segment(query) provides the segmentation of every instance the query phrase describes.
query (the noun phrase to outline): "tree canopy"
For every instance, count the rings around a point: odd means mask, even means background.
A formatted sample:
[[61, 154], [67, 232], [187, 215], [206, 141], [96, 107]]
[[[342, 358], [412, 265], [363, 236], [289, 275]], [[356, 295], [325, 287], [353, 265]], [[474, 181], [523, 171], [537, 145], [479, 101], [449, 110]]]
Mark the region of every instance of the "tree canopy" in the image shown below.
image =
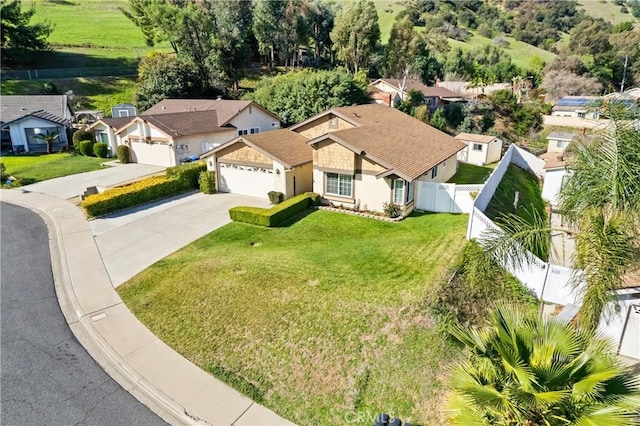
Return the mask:
[[32, 24], [30, 24], [31, 19], [35, 13], [35, 5], [31, 5], [30, 9], [23, 11], [20, 0], [2, 0], [0, 3], [0, 37], [2, 52], [3, 56], [17, 62], [25, 62], [28, 58], [28, 52], [34, 50], [43, 50], [49, 47], [47, 39], [54, 27], [48, 21]]
[[344, 64], [348, 70], [357, 73], [359, 69], [365, 69], [372, 64], [380, 37], [380, 29], [378, 23], [378, 17], [375, 5], [372, 1], [364, 0], [357, 0], [349, 3], [339, 11], [335, 19], [334, 29], [331, 33], [331, 38], [337, 52], [337, 56]]

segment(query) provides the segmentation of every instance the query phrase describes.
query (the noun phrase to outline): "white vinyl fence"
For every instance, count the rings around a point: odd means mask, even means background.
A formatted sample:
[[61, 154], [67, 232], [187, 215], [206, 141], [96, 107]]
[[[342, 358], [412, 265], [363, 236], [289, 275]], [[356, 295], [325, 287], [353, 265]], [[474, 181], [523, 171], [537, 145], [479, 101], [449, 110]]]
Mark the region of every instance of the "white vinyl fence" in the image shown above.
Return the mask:
[[483, 184], [475, 185], [461, 185], [446, 183], [437, 183], [422, 181], [418, 181], [416, 200], [416, 208], [419, 210], [448, 213], [471, 213], [473, 208], [474, 199], [474, 195], [478, 194], [483, 187]]
[[[584, 284], [580, 277], [581, 271], [552, 264], [530, 255], [534, 260], [521, 269], [512, 268], [510, 264], [503, 267], [515, 276], [541, 300], [561, 305], [573, 304], [580, 306]], [[613, 341], [621, 355], [640, 359], [640, 288], [619, 290], [616, 296], [616, 302], [609, 305], [600, 321], [598, 330]], [[481, 239], [487, 230], [499, 230], [498, 226], [483, 213], [490, 201], [506, 171], [509, 164], [513, 163], [540, 176], [543, 172], [544, 161], [512, 144], [475, 199], [468, 223], [467, 239]]]

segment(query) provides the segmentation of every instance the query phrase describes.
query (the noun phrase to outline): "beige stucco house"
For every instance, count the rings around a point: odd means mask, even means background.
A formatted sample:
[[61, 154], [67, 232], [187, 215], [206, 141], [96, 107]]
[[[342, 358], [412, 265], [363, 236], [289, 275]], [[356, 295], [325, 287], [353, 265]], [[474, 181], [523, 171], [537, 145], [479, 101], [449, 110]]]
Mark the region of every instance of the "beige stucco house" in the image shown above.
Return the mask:
[[502, 151], [502, 140], [494, 136], [465, 133], [460, 133], [455, 138], [466, 144], [466, 148], [458, 153], [458, 160], [462, 162], [483, 166], [484, 165], [493, 163], [500, 160]]
[[307, 145], [308, 139], [300, 134], [285, 129], [263, 133], [259, 133], [240, 136], [202, 155], [201, 158], [206, 159], [208, 169], [216, 171], [218, 190], [222, 192], [228, 192], [262, 198], [267, 198], [270, 191], [282, 192], [286, 198], [313, 190], [312, 175], [312, 148]]
[[447, 103], [454, 102], [462, 102], [463, 100], [458, 94], [451, 91], [444, 87], [428, 86], [417, 80], [411, 79], [401, 80], [403, 79], [380, 78], [370, 83], [367, 89], [369, 93], [373, 103], [395, 107], [403, 100], [411, 90], [416, 90], [422, 93], [424, 105], [427, 105], [430, 111], [443, 106]]
[[417, 181], [446, 182], [456, 173], [458, 152], [466, 147], [464, 143], [396, 109], [376, 104], [334, 108], [312, 117], [290, 128], [294, 132], [298, 133], [308, 139], [308, 143], [313, 149], [313, 191], [322, 195], [324, 202], [382, 212], [386, 203], [398, 204], [407, 215], [414, 207], [414, 200], [420, 195], [416, 187]]

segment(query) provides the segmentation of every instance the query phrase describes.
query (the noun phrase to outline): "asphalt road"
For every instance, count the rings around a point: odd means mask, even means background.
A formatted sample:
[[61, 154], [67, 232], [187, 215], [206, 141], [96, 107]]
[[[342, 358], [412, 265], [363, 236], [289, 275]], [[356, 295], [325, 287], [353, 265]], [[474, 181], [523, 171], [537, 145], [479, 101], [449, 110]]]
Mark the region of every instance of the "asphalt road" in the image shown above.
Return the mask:
[[165, 423], [122, 388], [100, 368], [73, 336], [58, 305], [52, 278], [47, 229], [42, 219], [30, 210], [5, 203], [0, 203], [0, 256], [0, 334], [0, 425], [160, 425]]

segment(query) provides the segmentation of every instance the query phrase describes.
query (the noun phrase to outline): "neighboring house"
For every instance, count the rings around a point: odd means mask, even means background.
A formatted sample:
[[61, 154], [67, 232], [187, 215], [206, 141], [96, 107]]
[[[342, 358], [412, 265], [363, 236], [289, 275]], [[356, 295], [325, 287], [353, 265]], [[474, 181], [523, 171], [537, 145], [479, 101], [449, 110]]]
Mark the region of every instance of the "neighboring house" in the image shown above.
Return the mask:
[[442, 87], [427, 86], [416, 80], [406, 79], [404, 87], [402, 89], [402, 80], [396, 79], [381, 78], [376, 80], [369, 84], [368, 90], [373, 103], [396, 107], [401, 101], [405, 99], [409, 91], [416, 90], [422, 93], [424, 104], [428, 106], [430, 111], [443, 106], [448, 103], [455, 102], [460, 102], [464, 100], [456, 93]]
[[128, 117], [123, 117], [119, 118], [101, 118], [96, 121], [89, 127], [86, 129], [94, 132], [95, 141], [98, 142], [107, 143], [110, 151], [110, 156], [115, 156], [117, 148], [117, 146], [122, 144], [121, 139], [117, 131], [124, 127], [126, 125], [130, 123], [132, 119]]
[[553, 132], [547, 136], [548, 144], [547, 152], [552, 153], [563, 153], [576, 135], [575, 133]]
[[289, 129], [309, 139], [308, 143], [313, 149], [313, 190], [321, 195], [325, 203], [331, 203], [373, 211], [382, 212], [386, 203], [394, 203], [400, 206], [407, 215], [414, 207], [414, 200], [421, 195], [416, 185], [419, 181], [432, 182], [445, 182], [456, 173], [458, 152], [466, 147], [464, 143], [396, 109], [374, 104], [333, 108], [310, 118]]
[[111, 109], [111, 117], [115, 118], [126, 117], [133, 117], [139, 115], [136, 108], [133, 104], [125, 103], [124, 103], [113, 106]]
[[[152, 114], [155, 115], [169, 113], [210, 110], [215, 110], [217, 114], [219, 127], [228, 127], [236, 129], [236, 136], [240, 136], [268, 131], [275, 130], [280, 128], [280, 119], [274, 114], [268, 111], [253, 101], [239, 100], [207, 99], [165, 99], [144, 112], [144, 115]], [[218, 146], [219, 145], [208, 145], [202, 147], [201, 153], [206, 152]], [[223, 141], [226, 142], [232, 138]]]
[[74, 114], [66, 95], [32, 95], [30, 96], [3, 96], [0, 100], [1, 107], [0, 124], [3, 145], [10, 145], [14, 151], [37, 152], [46, 152], [46, 143], [35, 136], [40, 134], [55, 133], [59, 134], [53, 145], [53, 150], [59, 150], [68, 144], [67, 131], [71, 126]]
[[207, 159], [208, 170], [215, 170], [218, 190], [222, 192], [227, 192], [262, 198], [267, 198], [270, 191], [279, 191], [287, 198], [313, 189], [312, 174], [312, 148], [307, 145], [308, 139], [301, 135], [285, 129], [268, 132], [251, 134], [240, 136], [204, 154], [200, 157]]
[[498, 138], [494, 136], [465, 133], [460, 133], [455, 138], [465, 143], [467, 147], [458, 153], [458, 161], [482, 166], [496, 162], [500, 160], [502, 151], [502, 141]]
[[75, 123], [84, 125], [85, 124], [91, 124], [100, 119], [104, 117], [104, 111], [100, 110], [79, 110], [75, 112]]
[[592, 119], [599, 119], [599, 109], [596, 105], [602, 98], [594, 96], [565, 96], [558, 101], [553, 107], [551, 115], [553, 116], [570, 117], [574, 117]]

